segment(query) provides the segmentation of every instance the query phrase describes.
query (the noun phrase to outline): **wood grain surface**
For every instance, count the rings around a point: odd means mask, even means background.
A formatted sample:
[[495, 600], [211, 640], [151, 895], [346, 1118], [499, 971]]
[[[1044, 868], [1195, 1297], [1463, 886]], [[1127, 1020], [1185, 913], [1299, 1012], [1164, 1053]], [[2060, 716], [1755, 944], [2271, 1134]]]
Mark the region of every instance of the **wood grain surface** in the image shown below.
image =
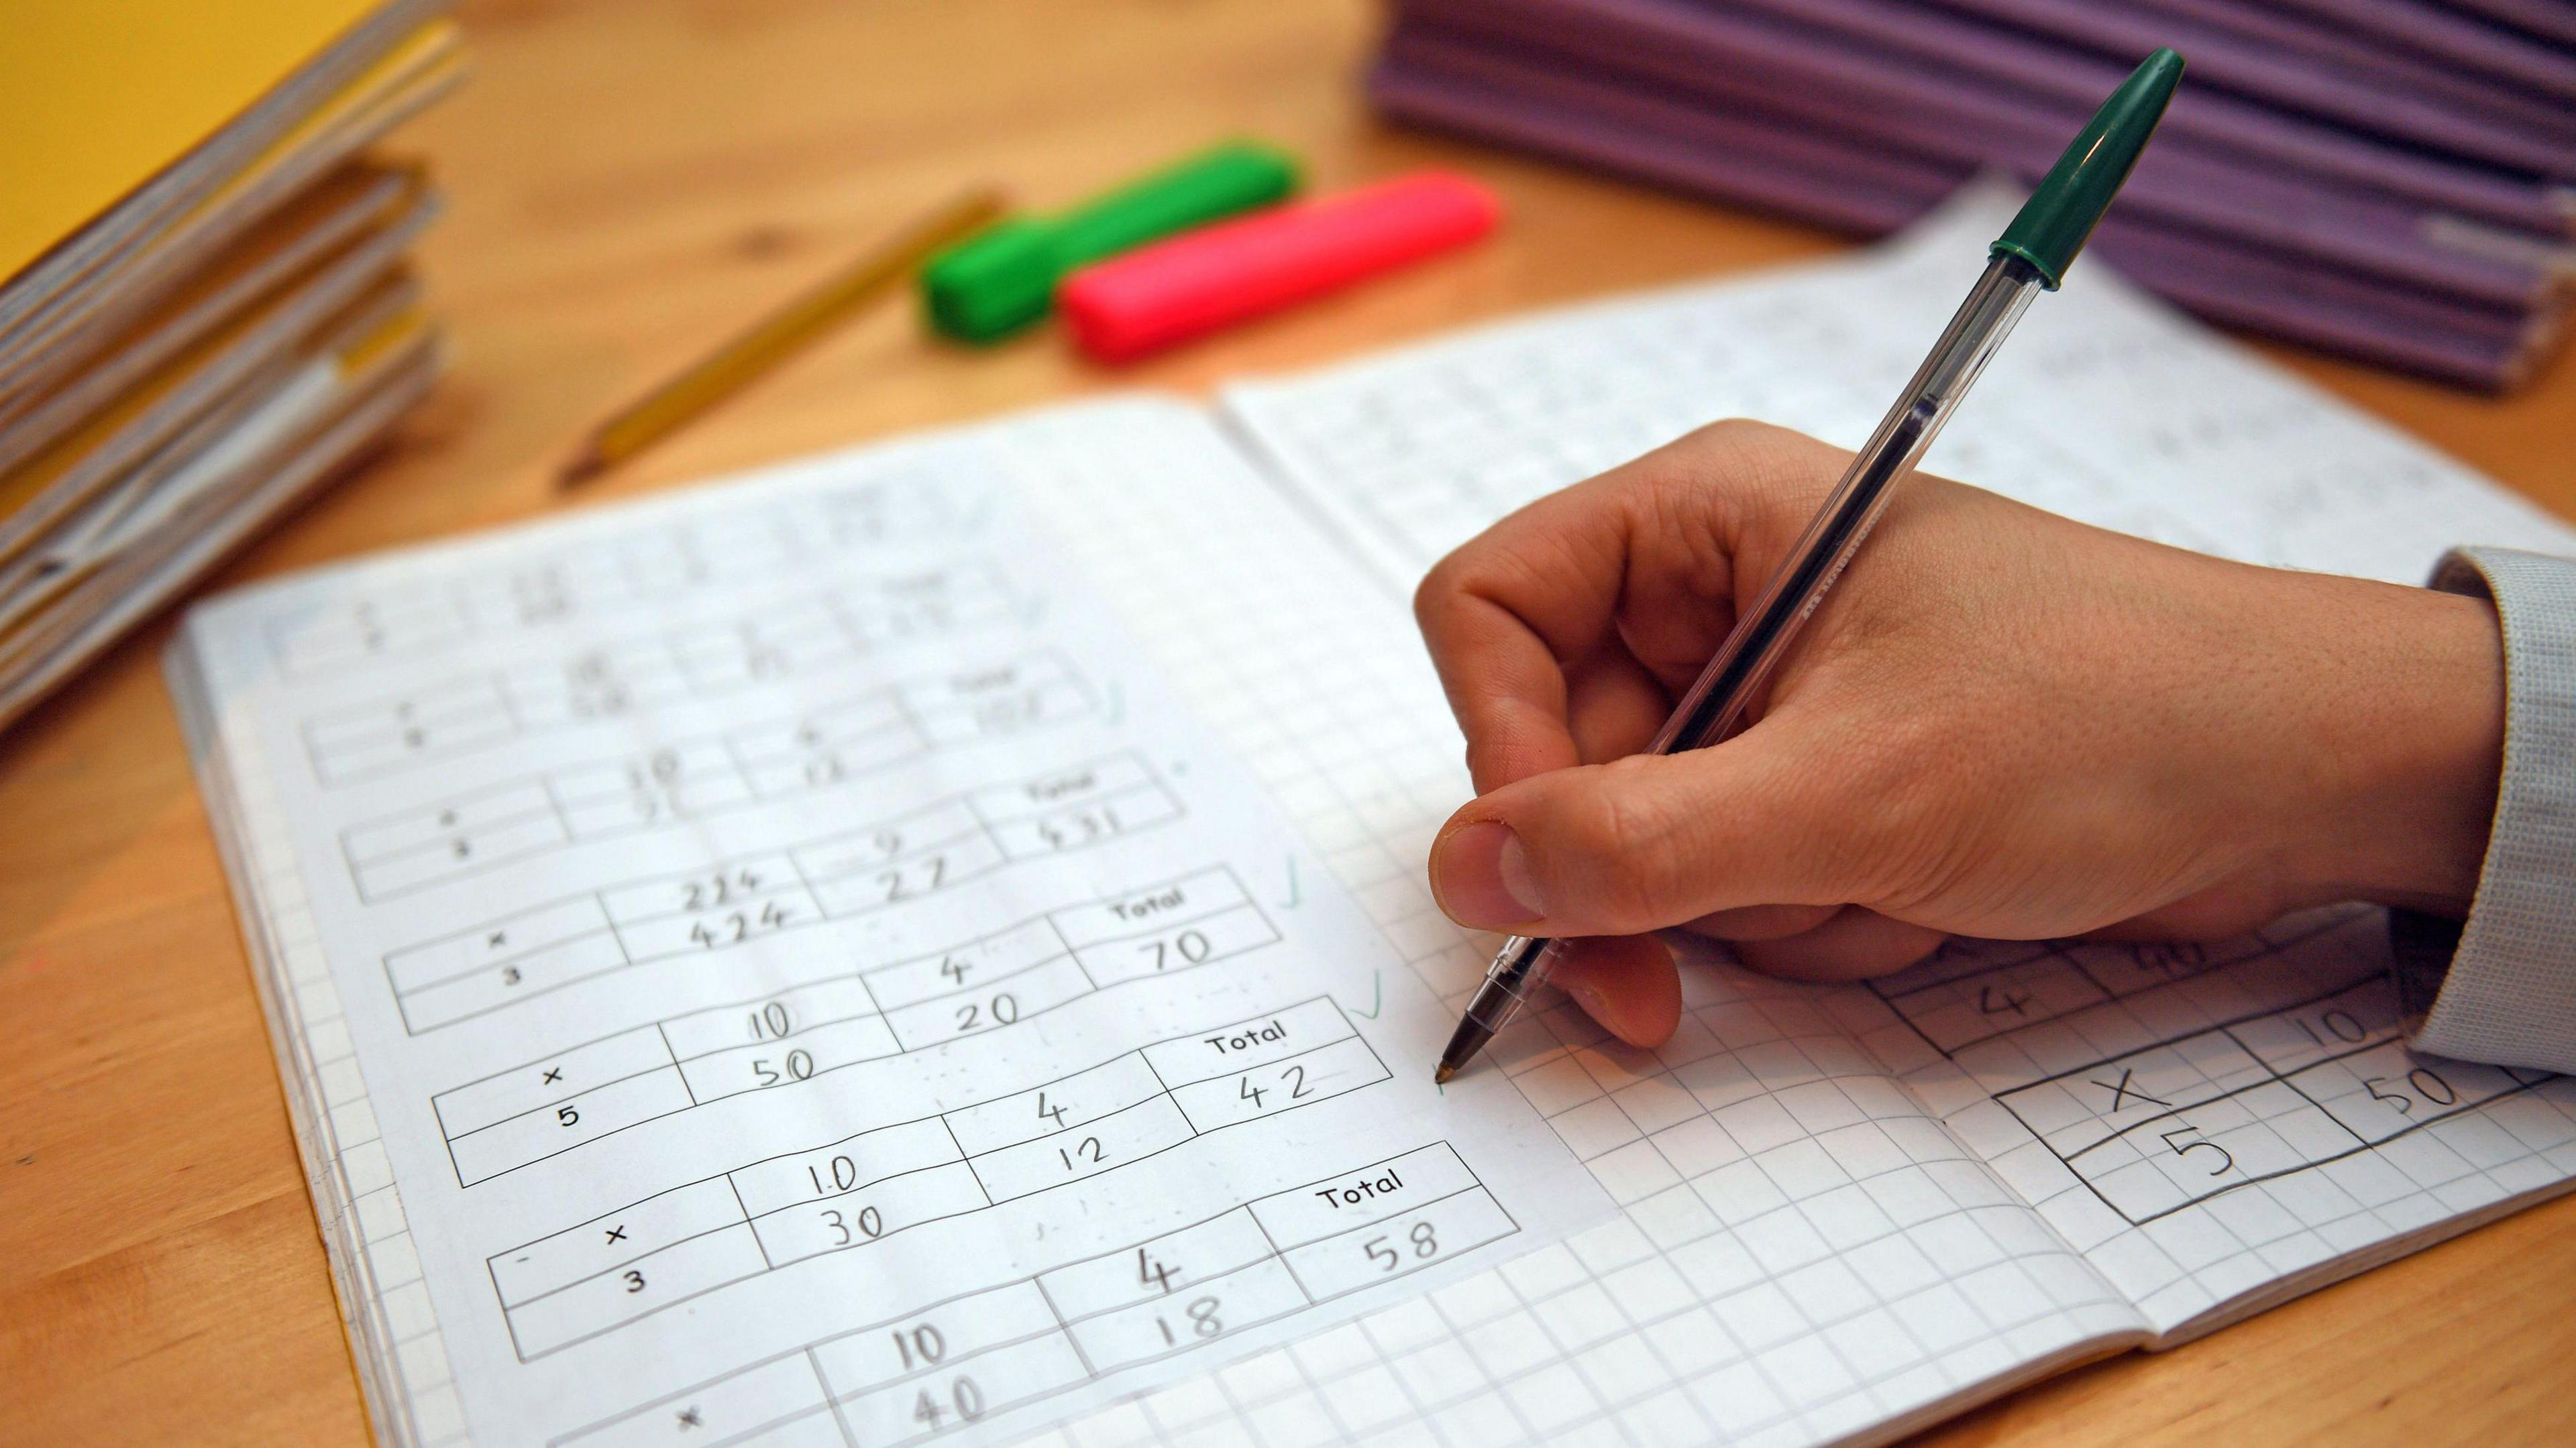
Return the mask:
[[[1380, 19], [1363, 0], [490, 0], [464, 9], [476, 77], [401, 142], [431, 159], [452, 209], [424, 250], [431, 291], [454, 344], [453, 373], [387, 452], [232, 565], [219, 584], [671, 485], [712, 472], [1126, 384], [1201, 389], [1226, 375], [1314, 364], [1535, 306], [1820, 254], [1837, 238], [1382, 126], [1359, 104], [1355, 79]], [[362, 1444], [366, 1425], [229, 899], [157, 665], [168, 619], [145, 629], [0, 742], [0, 1443]], [[1470, 168], [1504, 193], [1512, 220], [1490, 245], [1115, 376], [1078, 364], [1052, 334], [977, 353], [927, 343], [900, 310], [859, 323], [568, 505], [549, 491], [550, 471], [586, 425], [963, 180], [987, 176], [1044, 206], [1236, 131], [1276, 138], [1306, 155], [1324, 186], [1436, 161]], [[2576, 1200], [2525, 1213], [2174, 1352], [2097, 1362], [1930, 1433], [1939, 1444], [2447, 1444], [2567, 1441], [2576, 1415]], [[2488, 401], [2282, 350], [2281, 360], [2564, 513], [2576, 514], [2576, 368], [2563, 361], [2524, 395]]]

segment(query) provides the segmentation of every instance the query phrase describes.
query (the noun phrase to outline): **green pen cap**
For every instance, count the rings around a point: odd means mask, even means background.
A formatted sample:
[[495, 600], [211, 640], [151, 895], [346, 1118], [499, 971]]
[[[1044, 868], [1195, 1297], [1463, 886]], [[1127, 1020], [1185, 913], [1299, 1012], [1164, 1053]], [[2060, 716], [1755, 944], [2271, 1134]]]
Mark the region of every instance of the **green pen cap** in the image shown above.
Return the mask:
[[921, 274], [921, 290], [933, 326], [949, 336], [978, 343], [999, 340], [1046, 315], [1060, 279], [1080, 266], [1216, 219], [1283, 199], [1297, 188], [1296, 160], [1277, 148], [1244, 141], [1223, 144], [1049, 217], [1009, 217], [933, 259]]
[[1990, 254], [2020, 256], [2039, 271], [2048, 289], [2055, 290], [2129, 175], [2162, 117], [2186, 67], [2183, 57], [2172, 48], [2160, 48], [2147, 58], [2104, 103], [2059, 158], [2028, 201], [1990, 249]]

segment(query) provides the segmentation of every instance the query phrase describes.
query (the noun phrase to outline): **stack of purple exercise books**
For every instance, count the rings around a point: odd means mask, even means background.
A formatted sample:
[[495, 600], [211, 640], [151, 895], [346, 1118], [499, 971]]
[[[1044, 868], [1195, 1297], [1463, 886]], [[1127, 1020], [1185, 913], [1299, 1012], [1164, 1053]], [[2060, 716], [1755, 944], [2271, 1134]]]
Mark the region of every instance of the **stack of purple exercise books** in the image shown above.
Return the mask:
[[2001, 168], [2032, 184], [2106, 93], [2151, 49], [2169, 43], [2189, 58], [2187, 82], [2095, 246], [2128, 276], [2206, 318], [2476, 387], [2502, 390], [2527, 379], [2559, 339], [2576, 260], [2576, 0], [1395, 0], [1395, 22], [1367, 84], [1375, 104], [1390, 116], [1853, 232], [1889, 232], [1924, 212], [1980, 169]]

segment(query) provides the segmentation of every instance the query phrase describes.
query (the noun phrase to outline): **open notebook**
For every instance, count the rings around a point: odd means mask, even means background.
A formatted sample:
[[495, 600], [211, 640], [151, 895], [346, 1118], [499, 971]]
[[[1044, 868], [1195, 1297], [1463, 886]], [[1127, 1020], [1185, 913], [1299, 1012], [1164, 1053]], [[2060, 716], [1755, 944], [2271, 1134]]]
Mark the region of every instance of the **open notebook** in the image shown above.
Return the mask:
[[[268, 1008], [362, 1380], [385, 1441], [558, 1444], [1212, 1443], [1831, 1442], [1883, 1439], [2090, 1356], [2174, 1341], [2524, 1204], [2576, 1181], [2576, 1091], [2554, 1078], [2411, 1056], [2401, 1046], [2374, 912], [2322, 911], [2223, 947], [1959, 946], [1898, 977], [1838, 989], [1780, 985], [1716, 962], [1688, 971], [1682, 1032], [1654, 1053], [1619, 1047], [1566, 1007], [1527, 1016], [1446, 1093], [1426, 1084], [1432, 1057], [1493, 943], [1447, 925], [1421, 883], [1428, 835], [1468, 792], [1451, 725], [1401, 600], [1430, 559], [1505, 509], [1717, 415], [1761, 414], [1852, 442], [1895, 388], [1999, 221], [1984, 198], [1880, 253], [1555, 314], [1222, 399], [1119, 399], [801, 462], [709, 488], [289, 577], [201, 605], [170, 660]], [[2079, 516], [2242, 557], [2411, 580], [2450, 538], [2567, 548], [2570, 534], [2472, 475], [2241, 354], [2094, 269], [2035, 312], [1937, 454], [1939, 468]]]

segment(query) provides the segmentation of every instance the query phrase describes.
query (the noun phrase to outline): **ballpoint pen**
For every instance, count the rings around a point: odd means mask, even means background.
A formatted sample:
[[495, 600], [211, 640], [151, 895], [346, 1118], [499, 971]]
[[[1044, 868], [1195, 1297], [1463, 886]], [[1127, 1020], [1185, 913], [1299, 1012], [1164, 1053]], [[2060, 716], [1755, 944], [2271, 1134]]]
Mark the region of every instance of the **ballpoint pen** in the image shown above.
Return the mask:
[[[1906, 475], [1918, 461], [2039, 290], [2055, 290], [2154, 132], [2185, 67], [2182, 57], [2168, 47], [2149, 56], [2098, 109], [1992, 247], [1985, 270], [1895, 404], [1882, 419], [1754, 604], [1747, 609], [1647, 749], [1664, 755], [1719, 743], [1737, 730], [1749, 701], [1856, 551]], [[1505, 1026], [1552, 970], [1558, 945], [1547, 938], [1513, 936], [1505, 941], [1435, 1068], [1435, 1083], [1449, 1080]]]

